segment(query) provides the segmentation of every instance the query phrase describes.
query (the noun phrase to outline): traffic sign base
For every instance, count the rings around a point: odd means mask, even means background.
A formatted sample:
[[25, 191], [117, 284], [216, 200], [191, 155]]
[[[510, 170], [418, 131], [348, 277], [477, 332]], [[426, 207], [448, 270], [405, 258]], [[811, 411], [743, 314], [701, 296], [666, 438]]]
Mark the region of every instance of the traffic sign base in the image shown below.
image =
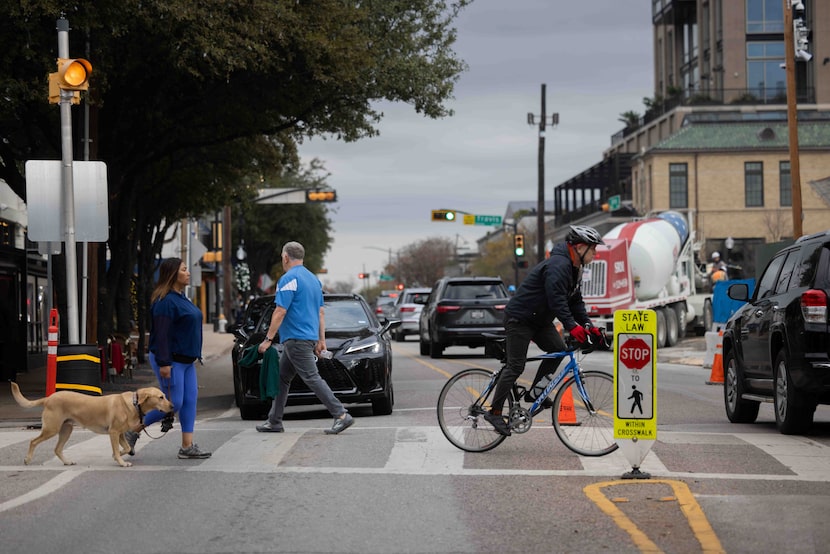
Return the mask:
[[621, 477], [621, 479], [651, 479], [651, 474], [644, 472], [640, 471], [638, 467], [634, 467], [631, 472], [624, 473]]

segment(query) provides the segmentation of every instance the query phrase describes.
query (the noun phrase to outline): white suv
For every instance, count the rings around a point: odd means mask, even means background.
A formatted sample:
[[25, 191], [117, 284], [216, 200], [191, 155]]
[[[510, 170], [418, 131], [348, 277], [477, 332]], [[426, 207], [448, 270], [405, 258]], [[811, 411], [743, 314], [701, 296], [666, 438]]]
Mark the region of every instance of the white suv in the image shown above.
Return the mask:
[[407, 334], [418, 334], [419, 328], [419, 319], [421, 311], [431, 291], [431, 288], [410, 288], [402, 290], [392, 310], [393, 314], [391, 317], [402, 320], [402, 325], [392, 332], [397, 342], [403, 342]]

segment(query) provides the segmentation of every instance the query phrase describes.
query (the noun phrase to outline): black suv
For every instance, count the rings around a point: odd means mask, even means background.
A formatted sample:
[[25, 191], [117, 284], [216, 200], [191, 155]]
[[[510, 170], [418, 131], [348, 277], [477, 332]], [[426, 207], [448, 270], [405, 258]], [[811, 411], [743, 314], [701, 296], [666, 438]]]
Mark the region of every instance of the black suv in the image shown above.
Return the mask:
[[774, 402], [777, 429], [784, 434], [802, 433], [810, 427], [817, 404], [830, 404], [830, 330], [828, 326], [828, 295], [830, 291], [830, 230], [799, 238], [795, 243], [777, 252], [764, 271], [751, 298], [746, 284], [732, 284], [727, 295], [734, 300], [747, 302], [728, 321], [723, 335], [724, 397], [727, 416], [733, 423], [750, 423], [756, 421], [760, 402]]
[[508, 300], [507, 290], [501, 279], [489, 277], [446, 277], [438, 280], [433, 286], [431, 293], [421, 312], [419, 323], [420, 354], [436, 358], [441, 357], [445, 348], [454, 345], [468, 346], [472, 348], [485, 346], [484, 333], [503, 333], [504, 310]]

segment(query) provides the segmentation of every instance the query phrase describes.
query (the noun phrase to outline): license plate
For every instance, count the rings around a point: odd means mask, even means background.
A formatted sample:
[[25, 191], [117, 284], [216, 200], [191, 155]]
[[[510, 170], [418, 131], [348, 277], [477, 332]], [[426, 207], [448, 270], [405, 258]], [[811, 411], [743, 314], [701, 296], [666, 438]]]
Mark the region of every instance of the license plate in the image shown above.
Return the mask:
[[485, 315], [484, 311], [480, 310], [472, 310], [470, 313], [470, 317], [473, 319], [482, 319], [486, 316]]

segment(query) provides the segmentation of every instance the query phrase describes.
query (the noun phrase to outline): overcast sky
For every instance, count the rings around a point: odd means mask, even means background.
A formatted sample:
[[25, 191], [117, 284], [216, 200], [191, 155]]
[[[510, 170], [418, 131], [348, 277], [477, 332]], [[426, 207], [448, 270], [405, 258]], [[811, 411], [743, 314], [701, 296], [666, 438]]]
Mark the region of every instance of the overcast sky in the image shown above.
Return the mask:
[[381, 136], [349, 144], [330, 139], [308, 141], [299, 148], [304, 161], [319, 157], [331, 174], [327, 182], [337, 190], [338, 202], [333, 207], [334, 242], [324, 261], [329, 274], [320, 276], [324, 284], [351, 280], [358, 291], [361, 286], [357, 273], [371, 272], [373, 286], [391, 254], [418, 240], [439, 236], [450, 238], [461, 248], [478, 249], [475, 241], [485, 235], [491, 227], [429, 221], [431, 209], [449, 208], [482, 215], [504, 215], [509, 201], [536, 201], [538, 185], [538, 128], [527, 125], [527, 113], [541, 114], [541, 84], [547, 84], [546, 112], [559, 114], [559, 127], [547, 130], [545, 144], [545, 198], [552, 201], [554, 187], [601, 161], [612, 135], [624, 127], [618, 118], [626, 111], [644, 112], [642, 98], [653, 96], [651, 1], [647, 0], [475, 0], [457, 19], [458, 38], [454, 50], [470, 66], [457, 83], [451, 107], [456, 115], [442, 120], [425, 119], [405, 104], [383, 104], [381, 108], [385, 116], [379, 127]]

